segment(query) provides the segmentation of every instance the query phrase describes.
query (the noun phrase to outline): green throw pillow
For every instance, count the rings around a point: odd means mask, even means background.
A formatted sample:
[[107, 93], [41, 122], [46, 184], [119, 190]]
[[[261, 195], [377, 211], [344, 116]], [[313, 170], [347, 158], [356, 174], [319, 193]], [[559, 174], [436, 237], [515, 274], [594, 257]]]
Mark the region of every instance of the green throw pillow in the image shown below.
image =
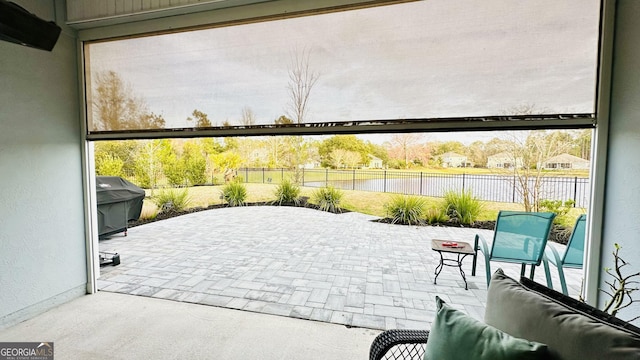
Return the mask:
[[520, 360], [537, 359], [550, 359], [546, 345], [513, 337], [499, 330], [470, 317], [464, 313], [452, 308], [446, 304], [440, 298], [436, 297], [437, 307], [437, 314], [430, 331], [425, 351], [424, 360], [499, 360], [516, 359]]

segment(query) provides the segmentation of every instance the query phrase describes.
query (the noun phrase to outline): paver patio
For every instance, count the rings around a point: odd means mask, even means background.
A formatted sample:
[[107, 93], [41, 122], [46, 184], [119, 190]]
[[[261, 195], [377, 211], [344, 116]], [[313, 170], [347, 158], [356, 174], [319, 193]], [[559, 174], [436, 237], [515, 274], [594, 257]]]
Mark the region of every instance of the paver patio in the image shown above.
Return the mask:
[[[100, 251], [114, 251], [120, 253], [122, 264], [102, 267], [98, 285], [99, 290], [166, 299], [376, 329], [405, 328], [429, 328], [435, 314], [435, 295], [480, 320], [484, 311], [486, 296], [486, 283], [483, 257], [479, 254], [477, 276], [471, 277], [471, 256], [464, 260], [464, 268], [470, 288], [466, 289], [457, 268], [445, 267], [434, 286], [433, 278], [439, 257], [431, 248], [431, 239], [447, 239], [472, 242], [475, 234], [480, 233], [490, 240], [493, 231], [462, 228], [404, 226], [375, 222], [376, 217], [357, 213], [334, 214], [305, 208], [265, 206], [254, 206], [207, 210], [131, 228], [126, 237], [119, 234], [99, 242]], [[579, 294], [582, 274], [580, 270], [567, 269], [565, 275], [571, 296]], [[492, 263], [492, 271], [501, 266], [512, 277], [519, 277], [519, 265]], [[540, 266], [536, 272], [536, 281], [545, 284], [544, 271]], [[556, 268], [551, 267], [555, 285], [559, 287]]]

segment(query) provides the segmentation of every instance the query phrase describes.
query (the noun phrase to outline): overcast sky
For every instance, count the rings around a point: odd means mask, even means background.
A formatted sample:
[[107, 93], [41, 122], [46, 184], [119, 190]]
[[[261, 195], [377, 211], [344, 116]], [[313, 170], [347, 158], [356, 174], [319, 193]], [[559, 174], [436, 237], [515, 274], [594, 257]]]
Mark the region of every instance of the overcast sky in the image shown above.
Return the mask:
[[517, 106], [530, 105], [550, 113], [592, 113], [594, 108], [599, 0], [541, 0], [531, 1], [509, 0], [431, 0], [382, 7], [173, 34], [92, 44], [90, 51], [90, 68], [94, 71], [114, 70], [130, 85], [135, 94], [145, 99], [150, 110], [165, 117], [168, 127], [193, 126], [185, 121], [195, 108], [206, 113], [215, 125], [226, 121], [238, 125], [243, 107], [251, 107], [259, 124], [271, 123], [286, 111], [290, 98], [287, 92], [288, 76], [292, 53], [306, 49], [310, 51], [310, 68], [320, 76], [310, 95], [310, 112], [306, 122], [464, 116], [482, 116], [502, 114]]

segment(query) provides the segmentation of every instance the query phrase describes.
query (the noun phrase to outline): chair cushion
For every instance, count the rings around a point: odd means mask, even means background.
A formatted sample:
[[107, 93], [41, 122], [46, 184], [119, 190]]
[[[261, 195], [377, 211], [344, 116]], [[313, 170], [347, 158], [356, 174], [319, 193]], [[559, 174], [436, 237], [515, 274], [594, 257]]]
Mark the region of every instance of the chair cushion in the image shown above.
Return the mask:
[[430, 331], [425, 351], [424, 360], [464, 360], [475, 359], [479, 360], [536, 359], [549, 359], [549, 353], [545, 345], [513, 337], [501, 331], [472, 318], [461, 312], [446, 305], [440, 298], [436, 298], [437, 306], [437, 314]]
[[610, 360], [625, 359], [640, 359], [640, 331], [635, 327], [618, 320], [609, 320], [610, 316], [584, 303], [577, 304], [576, 300], [528, 280], [521, 279], [522, 284], [508, 277], [500, 269], [494, 273], [488, 291], [484, 322], [513, 336], [547, 344], [551, 353], [559, 359], [568, 360], [606, 359]]

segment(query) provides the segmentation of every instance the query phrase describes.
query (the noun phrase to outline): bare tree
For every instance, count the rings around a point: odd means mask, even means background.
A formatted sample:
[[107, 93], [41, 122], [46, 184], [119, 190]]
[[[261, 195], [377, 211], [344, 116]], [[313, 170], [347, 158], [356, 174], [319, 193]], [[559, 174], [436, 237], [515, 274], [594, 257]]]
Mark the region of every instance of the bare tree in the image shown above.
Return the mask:
[[[519, 132], [512, 132], [509, 141], [505, 143], [506, 147], [505, 152], [509, 155], [513, 173], [514, 177], [514, 187], [522, 199], [525, 211], [539, 211], [540, 203], [544, 196], [543, 191], [544, 180], [547, 174], [543, 168], [543, 161], [567, 151], [572, 144], [556, 131], [521, 131]], [[503, 113], [507, 115], [531, 115], [549, 113], [548, 109], [537, 108], [535, 104], [524, 104], [510, 108]]]
[[151, 191], [151, 196], [153, 196], [158, 180], [162, 175], [162, 165], [159, 159], [160, 155], [159, 153], [162, 147], [162, 143], [161, 140], [139, 140], [139, 152], [136, 158], [136, 163], [135, 172], [138, 185], [149, 188]]
[[510, 162], [515, 165], [509, 170], [513, 172], [516, 190], [522, 199], [525, 211], [539, 211], [540, 201], [544, 199], [543, 185], [547, 174], [544, 170], [544, 164], [545, 160], [567, 151], [571, 145], [562, 134], [556, 131], [524, 131], [511, 133], [510, 142], [505, 143], [508, 147], [505, 152], [510, 158]]
[[392, 136], [391, 141], [392, 146], [396, 147], [400, 150], [404, 160], [405, 169], [409, 167], [409, 160], [413, 160], [413, 158], [417, 149], [415, 148], [418, 143], [422, 140], [422, 136], [420, 134], [410, 133], [405, 133], [401, 134], [396, 134]]
[[355, 168], [361, 163], [362, 159], [361, 155], [357, 152], [338, 148], [332, 151], [330, 155], [331, 165], [338, 169], [341, 168]]
[[351, 168], [353, 169], [357, 168], [360, 163], [362, 162], [362, 158], [360, 154], [354, 151], [347, 151], [344, 157], [344, 162], [347, 167], [347, 168]]
[[245, 126], [255, 125], [256, 121], [255, 113], [253, 111], [250, 107], [246, 106], [242, 109], [241, 125], [247, 125]]
[[308, 106], [311, 92], [319, 77], [319, 73], [312, 71], [309, 63], [311, 50], [304, 49], [300, 52], [292, 52], [289, 68], [289, 80], [288, 84], [289, 98], [288, 115], [295, 123], [300, 124], [304, 122], [308, 112]]
[[349, 151], [342, 149], [336, 149], [331, 152], [330, 156], [330, 160], [331, 164], [334, 168], [339, 169], [345, 166], [345, 161], [346, 153]]
[[[292, 52], [289, 68], [289, 79], [287, 87], [289, 91], [288, 117], [292, 119], [294, 123], [301, 124], [305, 122], [309, 107], [309, 101], [311, 92], [319, 77], [318, 73], [311, 70], [309, 63], [311, 51], [304, 49], [300, 52]], [[295, 157], [293, 166], [294, 168], [294, 180], [297, 184], [301, 182], [301, 172], [300, 168], [302, 164], [303, 154], [303, 141], [302, 137], [297, 136], [293, 138]]]

